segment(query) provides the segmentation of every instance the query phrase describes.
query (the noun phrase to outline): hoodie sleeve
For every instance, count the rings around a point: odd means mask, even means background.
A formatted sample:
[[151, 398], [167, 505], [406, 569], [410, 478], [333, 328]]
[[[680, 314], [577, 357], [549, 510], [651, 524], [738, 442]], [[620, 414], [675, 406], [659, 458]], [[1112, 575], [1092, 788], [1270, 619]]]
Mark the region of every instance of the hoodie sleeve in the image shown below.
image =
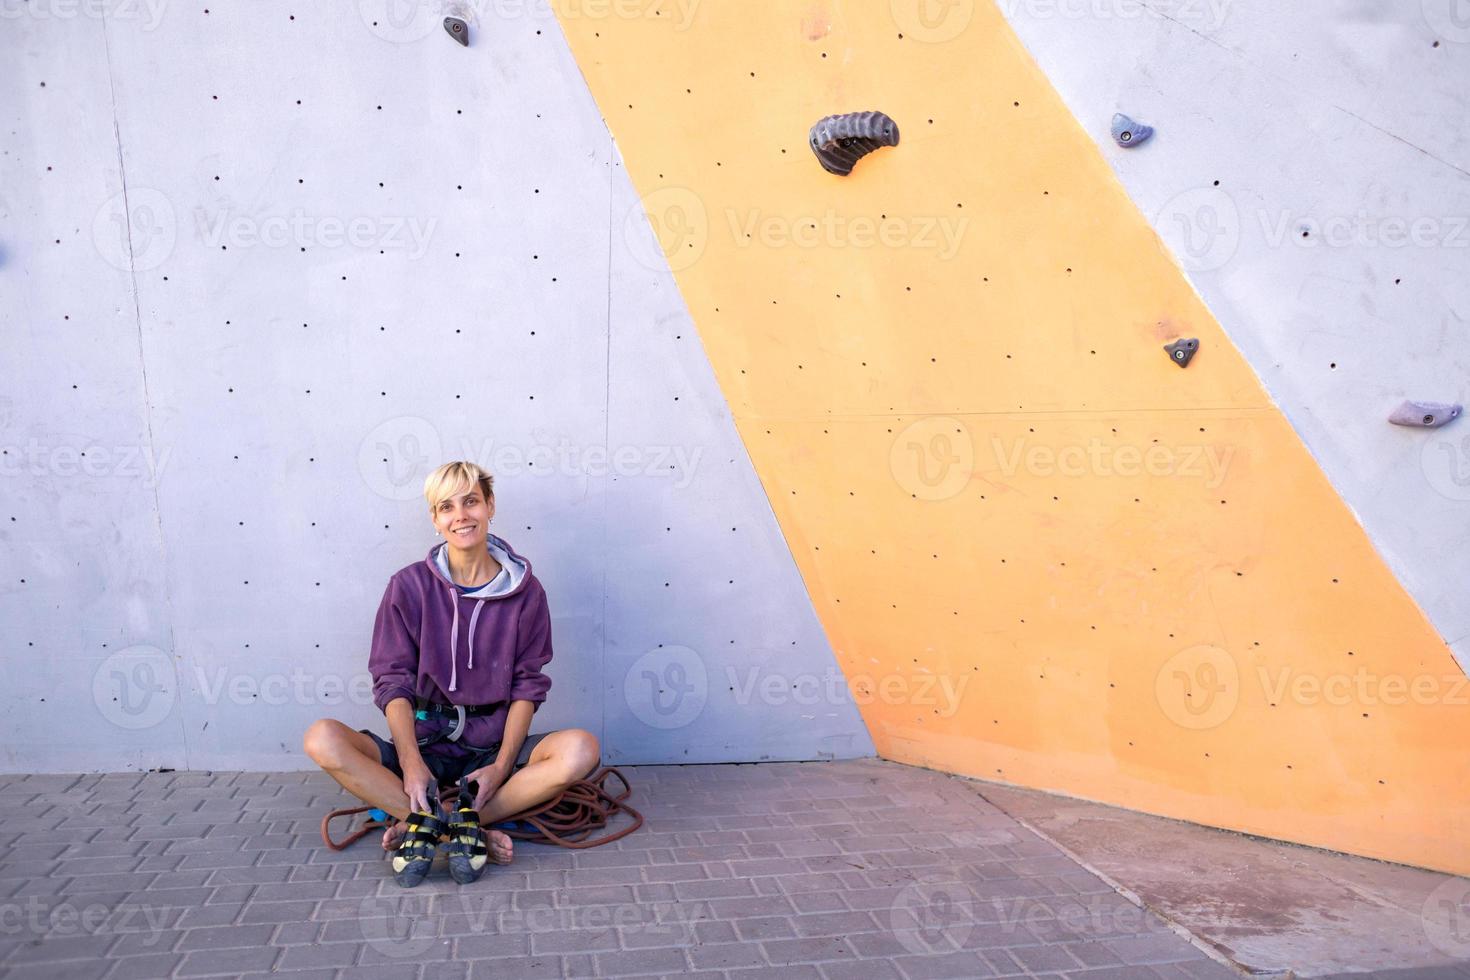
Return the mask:
[[522, 611], [518, 633], [519, 640], [510, 695], [511, 700], [527, 700], [538, 705], [545, 701], [552, 680], [542, 672], [542, 668], [552, 659], [551, 622], [544, 589], [537, 584], [535, 595]]
[[418, 671], [419, 651], [415, 634], [408, 624], [417, 619], [408, 607], [409, 595], [395, 575], [386, 589], [376, 616], [370, 647], [369, 670], [373, 680], [373, 699], [376, 706], [385, 712], [387, 703], [402, 696], [412, 701], [415, 696]]

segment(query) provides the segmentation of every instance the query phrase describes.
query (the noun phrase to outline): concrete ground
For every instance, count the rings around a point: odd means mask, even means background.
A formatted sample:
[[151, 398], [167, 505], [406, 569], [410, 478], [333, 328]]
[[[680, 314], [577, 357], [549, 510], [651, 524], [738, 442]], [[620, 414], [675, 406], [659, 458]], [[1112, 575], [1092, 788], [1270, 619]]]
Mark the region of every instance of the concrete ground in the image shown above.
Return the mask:
[[[515, 862], [462, 889], [438, 865], [428, 881], [413, 890], [399, 890], [374, 838], [335, 854], [320, 844], [319, 823], [325, 810], [352, 802], [323, 774], [174, 773], [0, 777], [0, 976], [90, 978], [261, 976], [458, 980], [465, 977], [643, 976], [864, 978], [1085, 977], [1100, 980], [1233, 977], [1214, 942], [1190, 937], [1089, 870], [1045, 835], [1060, 827], [1044, 806], [1073, 803], [875, 760], [845, 762], [626, 768], [646, 827], [609, 846], [580, 851], [518, 843]], [[1271, 905], [1270, 888], [1237, 899]], [[1132, 875], [1121, 860], [1103, 873]], [[1207, 857], [1199, 891], [1209, 893]], [[1435, 975], [1470, 979], [1470, 969]]]

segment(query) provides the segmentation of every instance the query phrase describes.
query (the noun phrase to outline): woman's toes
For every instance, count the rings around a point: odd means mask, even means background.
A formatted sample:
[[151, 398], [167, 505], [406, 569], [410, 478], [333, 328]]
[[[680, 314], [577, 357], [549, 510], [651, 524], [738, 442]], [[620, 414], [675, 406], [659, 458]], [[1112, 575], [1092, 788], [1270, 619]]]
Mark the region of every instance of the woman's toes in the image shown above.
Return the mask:
[[513, 858], [513, 845], [511, 839], [500, 831], [490, 830], [488, 834], [489, 838], [489, 849], [491, 860], [498, 864], [510, 864]]

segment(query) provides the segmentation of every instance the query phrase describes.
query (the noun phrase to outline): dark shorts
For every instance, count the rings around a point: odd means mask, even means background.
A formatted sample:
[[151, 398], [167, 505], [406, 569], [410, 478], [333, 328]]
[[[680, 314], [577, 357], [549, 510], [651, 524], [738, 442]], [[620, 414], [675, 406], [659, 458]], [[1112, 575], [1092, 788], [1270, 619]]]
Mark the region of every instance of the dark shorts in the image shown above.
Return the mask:
[[[440, 786], [456, 783], [466, 774], [491, 763], [497, 758], [502, 743], [497, 742], [489, 748], [460, 758], [452, 758], [426, 751], [421, 753], [421, 757]], [[360, 731], [372, 738], [377, 745], [382, 765], [401, 778], [403, 774], [395, 745], [366, 729]], [[533, 749], [549, 733], [529, 734], [517, 755], [512, 771], [525, 766]]]

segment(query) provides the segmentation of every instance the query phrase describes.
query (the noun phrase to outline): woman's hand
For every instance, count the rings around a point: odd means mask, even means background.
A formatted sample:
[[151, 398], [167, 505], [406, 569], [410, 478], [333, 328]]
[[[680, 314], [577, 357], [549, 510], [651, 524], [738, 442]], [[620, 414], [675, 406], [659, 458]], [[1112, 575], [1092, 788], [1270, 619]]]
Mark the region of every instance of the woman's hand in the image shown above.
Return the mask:
[[465, 779], [478, 785], [473, 808], [478, 812], [482, 810], [493, 797], [508, 777], [509, 773], [506, 767], [500, 765], [495, 761], [486, 766], [466, 774]]
[[434, 813], [430, 805], [431, 799], [436, 805], [438, 801], [438, 788], [431, 772], [421, 758], [403, 762], [403, 789], [409, 799], [411, 811]]

